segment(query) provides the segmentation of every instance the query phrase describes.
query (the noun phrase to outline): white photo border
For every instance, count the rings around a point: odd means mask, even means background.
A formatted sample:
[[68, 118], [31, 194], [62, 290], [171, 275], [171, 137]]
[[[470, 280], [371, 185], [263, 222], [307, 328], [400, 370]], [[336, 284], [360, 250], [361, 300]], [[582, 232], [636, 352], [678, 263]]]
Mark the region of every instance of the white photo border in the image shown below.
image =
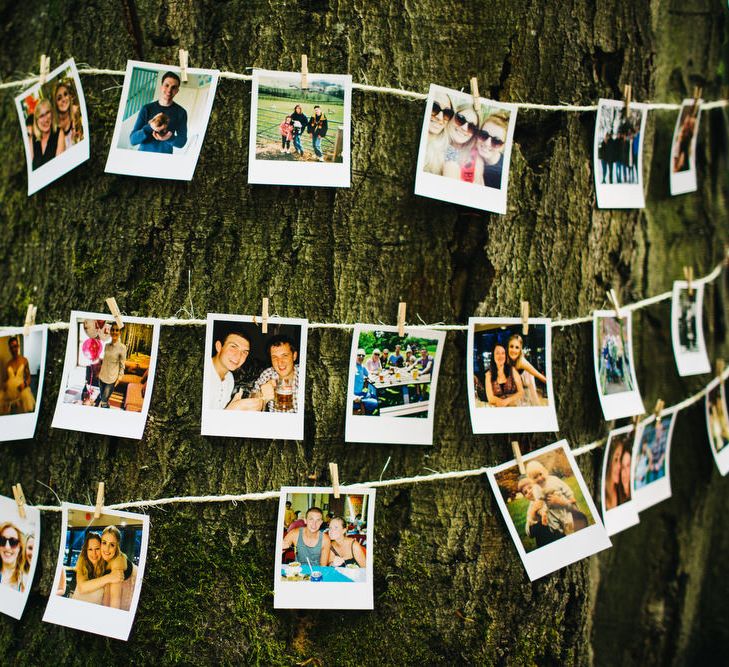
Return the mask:
[[634, 433], [634, 427], [630, 424], [610, 431], [605, 448], [603, 459], [601, 483], [601, 505], [603, 522], [607, 533], [610, 536], [638, 524], [640, 520], [638, 512], [633, 499], [633, 476], [634, 468], [632, 464], [632, 454], [634, 438], [630, 443], [631, 459], [630, 478], [631, 499], [607, 511], [605, 504], [605, 488], [607, 467], [613, 438]]
[[682, 377], [707, 373], [711, 371], [709, 358], [706, 347], [703, 329], [703, 300], [705, 281], [701, 279], [692, 282], [692, 288], [696, 293], [696, 312], [695, 317], [697, 341], [697, 352], [682, 352], [680, 348], [679, 319], [681, 310], [680, 299], [681, 291], [689, 289], [687, 281], [674, 281], [672, 291], [671, 318], [671, 333], [673, 348], [678, 374]]

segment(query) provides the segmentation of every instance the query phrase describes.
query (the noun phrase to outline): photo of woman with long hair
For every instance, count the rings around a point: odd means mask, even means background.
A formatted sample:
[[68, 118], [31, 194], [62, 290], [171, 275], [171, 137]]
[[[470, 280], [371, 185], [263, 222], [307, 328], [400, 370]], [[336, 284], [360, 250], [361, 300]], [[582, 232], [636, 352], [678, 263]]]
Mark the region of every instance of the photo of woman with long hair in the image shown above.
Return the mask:
[[[105, 587], [120, 583], [123, 579], [123, 573], [117, 571], [106, 575], [106, 565], [101, 555], [101, 537], [97, 532], [88, 531], [75, 567], [75, 589], [71, 595], [71, 599], [102, 605], [105, 591]], [[58, 593], [62, 594], [66, 591], [61, 589]]]
[[0, 585], [7, 586], [18, 592], [24, 592], [26, 587], [25, 566], [25, 546], [22, 532], [11, 522], [6, 521], [0, 525], [0, 558], [2, 565], [0, 572]]
[[494, 407], [505, 407], [518, 405], [523, 400], [524, 392], [521, 377], [507, 357], [506, 349], [503, 344], [497, 342], [492, 349], [491, 363], [489, 368], [486, 372], [484, 382], [488, 404]]
[[513, 368], [520, 373], [522, 384], [524, 388], [524, 397], [521, 404], [534, 406], [541, 405], [542, 402], [538, 395], [534, 379], [536, 378], [545, 385], [547, 384], [547, 379], [545, 375], [537, 370], [526, 358], [523, 351], [524, 344], [524, 340], [521, 334], [515, 333], [509, 337], [507, 344], [508, 359]]
[[79, 106], [77, 102], [73, 81], [64, 79], [56, 83], [52, 96], [56, 121], [59, 130], [63, 133], [64, 145], [64, 151], [83, 139], [83, 125]]
[[103, 605], [129, 611], [137, 579], [137, 567], [120, 549], [122, 538], [121, 533], [115, 525], [110, 525], [103, 530], [101, 537], [101, 556], [106, 575], [113, 578], [104, 590]]

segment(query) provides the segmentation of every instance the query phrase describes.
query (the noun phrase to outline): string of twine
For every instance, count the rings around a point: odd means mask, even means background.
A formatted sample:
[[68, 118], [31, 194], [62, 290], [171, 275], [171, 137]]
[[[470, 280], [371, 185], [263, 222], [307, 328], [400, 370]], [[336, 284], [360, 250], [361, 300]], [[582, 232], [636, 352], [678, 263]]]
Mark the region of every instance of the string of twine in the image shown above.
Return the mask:
[[[512, 102], [511, 104], [519, 109], [564, 112], [582, 112], [597, 111], [598, 105], [554, 104], [546, 104], [526, 102]], [[428, 97], [427, 93], [423, 93], [392, 87], [371, 85], [353, 82], [352, 89], [368, 92], [387, 94], [414, 100], [424, 100]], [[31, 86], [40, 80], [40, 76], [33, 76], [0, 84], [0, 90]], [[86, 67], [77, 70], [79, 74], [88, 75], [100, 75], [121, 76], [125, 75], [125, 70], [116, 70]], [[673, 103], [647, 102], [642, 105], [649, 110], [680, 110], [682, 105]], [[223, 71], [218, 74], [223, 79], [249, 81], [253, 80], [253, 75], [233, 72]], [[715, 101], [702, 103], [699, 108], [703, 111], [729, 106], [729, 100], [722, 99]]]

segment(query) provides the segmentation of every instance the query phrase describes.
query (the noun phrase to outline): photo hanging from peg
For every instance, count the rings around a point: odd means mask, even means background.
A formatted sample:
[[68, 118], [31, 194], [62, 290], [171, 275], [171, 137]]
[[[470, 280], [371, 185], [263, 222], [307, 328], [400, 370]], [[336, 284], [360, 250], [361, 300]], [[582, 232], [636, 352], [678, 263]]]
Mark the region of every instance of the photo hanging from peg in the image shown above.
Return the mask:
[[303, 54], [301, 56], [301, 89], [304, 90], [308, 89], [308, 59], [307, 55]]
[[693, 266], [684, 266], [683, 269], [684, 277], [687, 283], [687, 288], [689, 296], [692, 296], [694, 291], [692, 283], [693, 283]]
[[625, 104], [624, 109], [626, 118], [629, 114], [630, 110], [630, 105], [632, 94], [632, 86], [627, 84], [624, 87], [624, 98]]
[[113, 296], [106, 299], [107, 305], [119, 329], [123, 329], [124, 325], [122, 320], [122, 316], [116, 300]]
[[17, 504], [19, 517], [22, 519], [26, 519], [26, 512], [25, 507], [26, 503], [21, 484], [19, 483], [12, 486], [13, 495]]
[[30, 328], [35, 325], [36, 315], [37, 311], [37, 307], [31, 303], [28, 306], [26, 313], [24, 324], [23, 332], [24, 336], [30, 336]]
[[529, 301], [521, 301], [520, 306], [521, 313], [522, 331], [523, 335], [528, 335], [529, 331]]
[[615, 312], [615, 316], [619, 319], [621, 317], [619, 300], [615, 291], [612, 287], [607, 293], [608, 299], [613, 308]]
[[479, 100], [480, 96], [478, 86], [477, 77], [472, 77], [470, 80], [470, 84], [471, 94], [473, 98], [473, 103], [474, 109], [478, 110], [480, 105]]
[[511, 443], [513, 451], [517, 465], [520, 475], [526, 475], [526, 470], [525, 466], [518, 441], [513, 441]]
[[179, 49], [179, 56], [180, 78], [183, 83], [188, 83], [188, 76], [187, 71], [189, 59], [189, 54], [187, 50], [183, 49]]
[[268, 333], [269, 306], [269, 298], [265, 296], [262, 300], [262, 333]]
[[103, 512], [104, 500], [104, 489], [105, 485], [104, 482], [99, 482], [98, 487], [96, 500], [94, 512], [94, 518], [97, 519], [100, 517]]
[[339, 475], [338, 472], [338, 464], [333, 462], [329, 462], [330, 477], [331, 481], [333, 490], [333, 495], [335, 499], [339, 499], [340, 497]]
[[405, 334], [405, 329], [406, 307], [406, 302], [399, 302], [398, 309], [397, 325], [398, 329], [398, 335], [402, 338]]
[[50, 71], [50, 59], [51, 58], [44, 54], [40, 58], [39, 83], [41, 86], [45, 84], [48, 75]]

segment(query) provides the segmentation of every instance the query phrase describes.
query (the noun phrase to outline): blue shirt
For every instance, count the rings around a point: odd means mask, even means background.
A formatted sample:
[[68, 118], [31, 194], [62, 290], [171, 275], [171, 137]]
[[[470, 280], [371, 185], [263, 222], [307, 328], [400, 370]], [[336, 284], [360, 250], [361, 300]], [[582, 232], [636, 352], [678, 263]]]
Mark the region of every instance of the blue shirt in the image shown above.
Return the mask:
[[[181, 148], [187, 143], [187, 113], [183, 107], [173, 102], [169, 107], [162, 106], [157, 100], [143, 106], [139, 112], [133, 129], [130, 135], [130, 143], [135, 146], [139, 146], [140, 151], [172, 154], [174, 148]], [[169, 119], [167, 131], [172, 132], [173, 136], [165, 141], [159, 141], [153, 137], [153, 128], [148, 124], [149, 120], [160, 113], [164, 113]]]

